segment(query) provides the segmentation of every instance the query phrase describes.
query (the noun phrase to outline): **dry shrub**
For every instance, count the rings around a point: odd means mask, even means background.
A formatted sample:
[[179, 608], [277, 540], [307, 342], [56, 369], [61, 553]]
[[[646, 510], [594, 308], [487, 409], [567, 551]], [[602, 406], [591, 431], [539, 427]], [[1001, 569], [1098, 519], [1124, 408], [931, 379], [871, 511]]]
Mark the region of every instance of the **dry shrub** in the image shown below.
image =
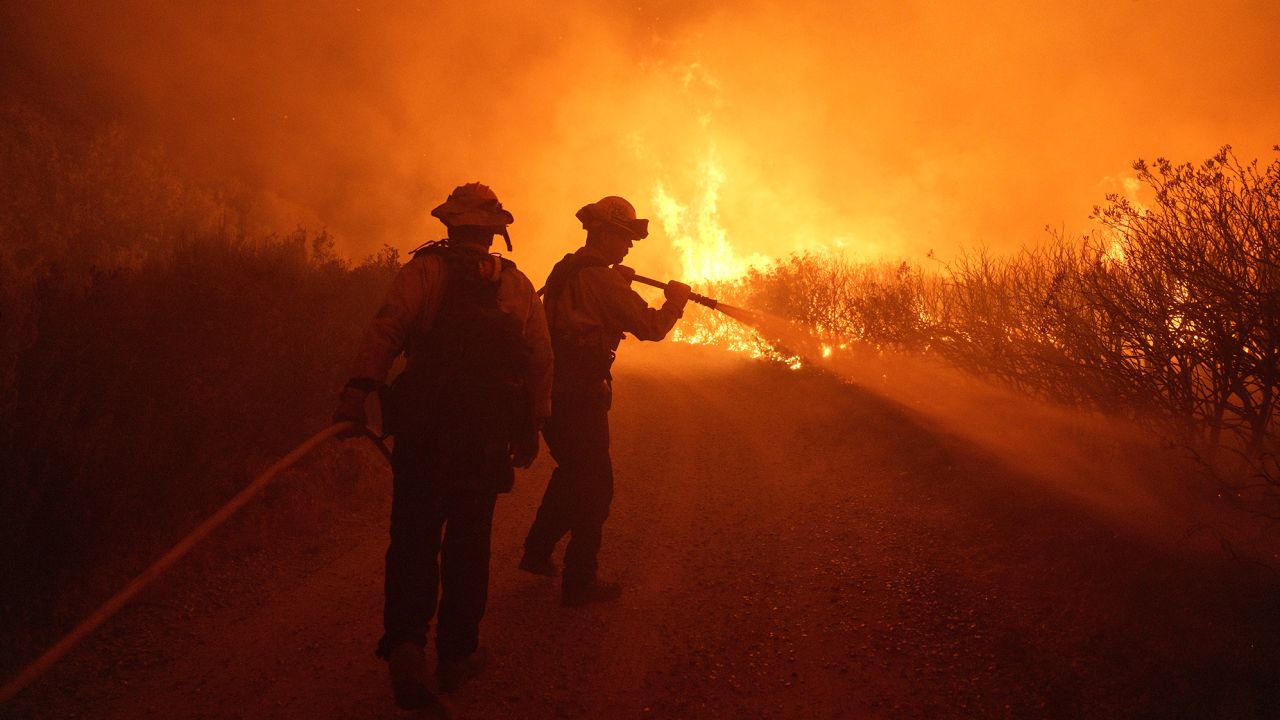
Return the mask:
[[[821, 254], [800, 254], [775, 263], [764, 269], [753, 269], [742, 279], [709, 285], [705, 289], [708, 294], [729, 303], [787, 318], [824, 342], [835, 344], [855, 340], [886, 348], [913, 350], [927, 350], [932, 342], [931, 315], [936, 304], [936, 280], [905, 263], [876, 265], [856, 264], [837, 256]], [[732, 323], [694, 307], [691, 324], [715, 328], [723, 334], [731, 334]]]
[[146, 261], [141, 267], [94, 272], [88, 279], [55, 274], [42, 276], [35, 301], [37, 336], [20, 356], [8, 401], [0, 411], [0, 477], [5, 478], [1, 567], [10, 591], [6, 596], [23, 607], [5, 607], [6, 614], [25, 615], [32, 601], [61, 597], [79, 603], [65, 588], [93, 586], [95, 573], [109, 586], [148, 562], [246, 483], [254, 473], [326, 423], [358, 338], [399, 264], [392, 251], [353, 268], [309, 261], [301, 234], [253, 243], [208, 238], [177, 247], [170, 256]]
[[1173, 416], [1188, 420], [1187, 431], [1207, 446], [1232, 449], [1253, 463], [1276, 450], [1275, 408], [1280, 359], [1280, 159], [1260, 168], [1257, 160], [1242, 165], [1227, 148], [1198, 166], [1173, 164], [1161, 158], [1153, 165], [1135, 164], [1140, 179], [1152, 188], [1156, 202], [1147, 210], [1117, 196], [1095, 214], [1114, 232], [1122, 262], [1099, 262], [1084, 279], [1092, 310], [1105, 320], [1121, 341], [1104, 362], [1118, 373], [1126, 373]]
[[910, 265], [857, 265], [829, 256], [798, 254], [739, 280], [708, 289], [730, 302], [784, 316], [830, 345], [855, 339], [879, 347], [934, 352], [956, 366], [1034, 395], [1147, 422], [1202, 456], [1241, 490], [1251, 479], [1263, 481], [1251, 489], [1265, 504], [1280, 500], [1276, 455], [1280, 437], [1275, 421], [1280, 358], [1280, 161], [1240, 163], [1227, 147], [1201, 165], [1137, 162], [1134, 169], [1154, 200], [1146, 208], [1114, 194], [1095, 213], [1104, 231], [1075, 241], [1053, 233], [1047, 243], [1003, 258], [982, 251], [968, 252], [932, 273]]
[[51, 639], [52, 629], [68, 626], [198, 523], [270, 462], [325, 425], [359, 337], [400, 263], [391, 248], [355, 266], [335, 258], [330, 237], [301, 230], [282, 236], [251, 238], [233, 227], [238, 211], [230, 205], [202, 206], [191, 198], [208, 197], [176, 182], [153, 157], [140, 156], [113, 131], [80, 139], [35, 115], [9, 109], [1, 149], [12, 177], [0, 210], [0, 327], [0, 497], [0, 575], [5, 582], [0, 627], [10, 653], [25, 654]]

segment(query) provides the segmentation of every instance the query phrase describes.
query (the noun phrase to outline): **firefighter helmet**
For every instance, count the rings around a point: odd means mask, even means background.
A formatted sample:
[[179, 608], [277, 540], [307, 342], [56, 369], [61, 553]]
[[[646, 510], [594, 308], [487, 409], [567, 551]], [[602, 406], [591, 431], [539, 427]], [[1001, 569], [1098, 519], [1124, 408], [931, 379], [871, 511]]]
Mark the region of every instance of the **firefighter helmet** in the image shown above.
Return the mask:
[[456, 187], [446, 201], [432, 210], [431, 215], [439, 219], [446, 227], [469, 226], [491, 227], [497, 229], [503, 228], [513, 222], [513, 215], [503, 208], [496, 195], [488, 186], [474, 182]]
[[600, 200], [582, 207], [576, 214], [586, 230], [590, 231], [601, 227], [610, 226], [619, 228], [629, 233], [633, 240], [644, 239], [648, 234], [648, 219], [638, 219], [635, 207], [621, 196], [606, 196]]

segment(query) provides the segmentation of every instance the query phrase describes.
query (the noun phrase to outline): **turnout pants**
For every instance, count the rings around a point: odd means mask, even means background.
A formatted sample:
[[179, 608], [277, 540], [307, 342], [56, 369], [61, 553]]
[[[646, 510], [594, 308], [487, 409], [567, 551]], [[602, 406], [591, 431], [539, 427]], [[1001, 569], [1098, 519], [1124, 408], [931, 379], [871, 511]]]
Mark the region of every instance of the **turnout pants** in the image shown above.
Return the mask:
[[553, 397], [552, 414], [542, 432], [556, 464], [535, 519], [525, 541], [525, 553], [538, 558], [549, 557], [560, 540], [567, 534], [571, 537], [565, 553], [563, 582], [565, 586], [583, 586], [595, 581], [597, 569], [597, 556], [602, 540], [602, 528], [608, 516], [613, 492], [613, 477], [609, 448], [608, 412], [611, 398], [607, 385], [601, 382], [601, 387], [582, 392], [557, 392]]
[[441, 659], [459, 659], [470, 655], [478, 646], [479, 624], [485, 612], [489, 571], [491, 529], [496, 497], [492, 481], [463, 462], [440, 459], [416, 443], [397, 440], [393, 455], [394, 484], [389, 547], [386, 554], [384, 632], [377, 654], [385, 659], [394, 646], [407, 640], [425, 648], [431, 619], [438, 609], [437, 652]]

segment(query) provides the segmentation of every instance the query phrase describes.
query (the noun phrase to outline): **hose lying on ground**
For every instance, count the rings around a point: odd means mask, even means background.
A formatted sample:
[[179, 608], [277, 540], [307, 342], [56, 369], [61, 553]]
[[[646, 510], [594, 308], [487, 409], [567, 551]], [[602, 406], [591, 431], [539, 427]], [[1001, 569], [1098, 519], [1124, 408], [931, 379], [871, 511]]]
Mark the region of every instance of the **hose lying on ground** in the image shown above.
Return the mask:
[[[355, 428], [355, 424], [348, 421], [334, 424], [308, 439], [267, 469], [176, 545], [51, 647], [0, 688], [0, 703], [7, 702], [59, 660], [85, 637], [117, 612], [148, 585], [173, 565], [196, 545], [242, 508], [280, 473], [287, 469], [328, 439]], [[362, 433], [376, 444], [381, 452], [389, 459], [390, 455], [380, 438], [366, 428], [361, 428]]]

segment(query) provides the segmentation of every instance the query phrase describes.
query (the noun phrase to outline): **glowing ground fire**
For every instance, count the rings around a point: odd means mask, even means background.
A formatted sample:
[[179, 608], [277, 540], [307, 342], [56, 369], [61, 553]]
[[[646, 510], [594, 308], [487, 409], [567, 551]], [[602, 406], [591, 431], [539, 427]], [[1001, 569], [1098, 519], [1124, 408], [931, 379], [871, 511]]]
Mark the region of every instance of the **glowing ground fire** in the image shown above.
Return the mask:
[[[652, 192], [654, 210], [672, 244], [680, 253], [683, 277], [701, 290], [710, 291], [710, 286], [737, 280], [754, 268], [761, 268], [771, 262], [771, 258], [758, 253], [743, 257], [733, 247], [718, 215], [718, 197], [726, 176], [713, 151], [700, 168], [698, 195], [692, 202], [685, 204], [676, 199], [664, 183], [658, 183]], [[802, 367], [800, 348], [784, 349], [779, 338], [796, 336], [797, 332], [786, 320], [720, 302], [716, 310], [733, 320], [727, 321], [715, 312], [699, 308], [673, 331], [673, 340], [684, 343], [717, 346], [755, 358], [764, 358], [780, 362], [795, 370]], [[821, 358], [831, 357], [831, 347], [823, 346]]]

